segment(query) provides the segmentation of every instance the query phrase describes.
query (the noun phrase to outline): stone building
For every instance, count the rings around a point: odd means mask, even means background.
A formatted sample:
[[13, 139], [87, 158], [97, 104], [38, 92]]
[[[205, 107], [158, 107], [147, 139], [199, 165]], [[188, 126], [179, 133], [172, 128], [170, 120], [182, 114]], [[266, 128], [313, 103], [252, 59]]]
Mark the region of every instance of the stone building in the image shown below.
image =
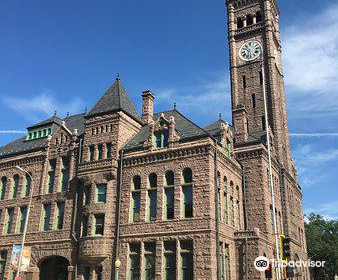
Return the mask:
[[[155, 95], [150, 91], [142, 92], [142, 114], [140, 118], [119, 77], [89, 112], [60, 119], [55, 116], [27, 128], [27, 135], [0, 148], [0, 280], [14, 279], [14, 272], [9, 264], [13, 244], [20, 244], [31, 194], [32, 200], [26, 243], [32, 250], [30, 266], [26, 275], [28, 279], [53, 280], [107, 280], [119, 275], [119, 279], [174, 279], [191, 280], [220, 279], [224, 280], [265, 279], [265, 274], [254, 269], [253, 261], [256, 257], [264, 255], [272, 259], [275, 255], [273, 216], [276, 215], [278, 233], [291, 237], [291, 260], [307, 259], [302, 210], [302, 192], [297, 180], [297, 173], [290, 154], [281, 54], [278, 5], [274, 0], [227, 0], [232, 93], [233, 126], [221, 119], [203, 128], [190, 121], [176, 109], [153, 114]], [[266, 134], [266, 128], [270, 132], [275, 209], [273, 207], [269, 177], [269, 163]], [[309, 279], [308, 271], [299, 269], [295, 274], [296, 279]], [[264, 111], [264, 91], [267, 96], [267, 120]], [[29, 175], [16, 167], [25, 169]]]

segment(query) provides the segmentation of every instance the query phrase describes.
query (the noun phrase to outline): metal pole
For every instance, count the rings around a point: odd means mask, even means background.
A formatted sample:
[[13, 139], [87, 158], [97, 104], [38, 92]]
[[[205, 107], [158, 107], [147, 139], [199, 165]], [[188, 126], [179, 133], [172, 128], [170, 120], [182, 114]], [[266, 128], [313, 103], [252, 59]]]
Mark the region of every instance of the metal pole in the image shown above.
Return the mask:
[[265, 73], [263, 61], [263, 57], [261, 61], [261, 66], [263, 85], [264, 108], [265, 118], [265, 124], [268, 152], [269, 174], [269, 175], [271, 191], [272, 208], [273, 215], [274, 233], [276, 250], [277, 270], [277, 280], [282, 279], [281, 269], [280, 264], [279, 241], [278, 237], [277, 220], [277, 219], [275, 211], [275, 202], [274, 187], [272, 171], [271, 149], [271, 146], [269, 134], [268, 109], [267, 111], [267, 101], [265, 85]]
[[17, 169], [23, 172], [29, 176], [31, 180], [30, 193], [30, 197], [26, 215], [24, 229], [22, 239], [21, 248], [19, 258], [18, 268], [17, 270], [16, 277], [19, 277], [20, 275], [21, 265], [22, 259], [22, 255], [25, 243], [26, 236], [28, 223], [30, 212], [32, 201], [34, 189], [34, 181], [32, 176], [30, 173], [19, 166], [16, 166]]

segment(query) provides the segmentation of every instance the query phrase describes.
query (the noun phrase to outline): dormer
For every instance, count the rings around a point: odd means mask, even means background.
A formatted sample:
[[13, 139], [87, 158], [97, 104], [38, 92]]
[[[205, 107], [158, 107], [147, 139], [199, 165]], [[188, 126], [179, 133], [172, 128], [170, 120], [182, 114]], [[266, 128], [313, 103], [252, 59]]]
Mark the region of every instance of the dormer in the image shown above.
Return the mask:
[[43, 121], [27, 128], [28, 132], [27, 131], [26, 141], [29, 141], [48, 137], [48, 136], [53, 134], [56, 125], [60, 125], [62, 122], [62, 120], [56, 116], [54, 116], [51, 118]]

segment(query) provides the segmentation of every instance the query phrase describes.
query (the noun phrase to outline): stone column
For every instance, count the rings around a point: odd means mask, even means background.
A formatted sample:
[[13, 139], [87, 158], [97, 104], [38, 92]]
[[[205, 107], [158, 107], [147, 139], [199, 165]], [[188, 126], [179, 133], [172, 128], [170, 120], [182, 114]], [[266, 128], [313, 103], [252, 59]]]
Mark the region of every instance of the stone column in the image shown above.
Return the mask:
[[67, 267], [68, 271], [68, 280], [73, 280], [74, 278], [73, 274], [74, 272], [74, 266], [69, 266]]
[[37, 267], [29, 267], [27, 272], [26, 275], [26, 280], [39, 280], [39, 268]]

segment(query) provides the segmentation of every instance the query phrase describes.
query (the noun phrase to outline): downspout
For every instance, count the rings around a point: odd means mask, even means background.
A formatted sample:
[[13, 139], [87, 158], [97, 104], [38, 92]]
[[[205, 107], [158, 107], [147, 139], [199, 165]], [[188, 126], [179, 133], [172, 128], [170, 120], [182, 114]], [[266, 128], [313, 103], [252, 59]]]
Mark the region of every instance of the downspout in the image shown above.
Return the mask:
[[215, 146], [214, 163], [214, 170], [215, 170], [214, 174], [214, 178], [215, 198], [215, 206], [216, 226], [216, 244], [217, 264], [217, 280], [221, 280], [222, 276], [221, 272], [221, 268], [220, 247], [220, 230], [219, 209], [219, 196], [218, 175], [218, 146], [217, 139], [214, 139]]
[[[242, 170], [243, 174], [242, 176], [243, 184], [243, 196], [244, 214], [245, 230], [248, 230], [248, 224], [247, 209], [247, 205], [246, 186], [246, 171], [245, 167], [242, 166]], [[248, 239], [249, 238], [245, 237], [245, 279], [248, 280]]]
[[120, 233], [120, 223], [121, 203], [122, 181], [123, 175], [123, 167], [124, 153], [124, 149], [122, 149], [120, 153], [120, 163], [118, 177], [118, 191], [117, 195], [118, 197], [117, 202], [118, 200], [117, 209], [117, 215], [116, 234], [116, 241], [115, 260], [115, 270], [114, 268], [115, 274], [115, 280], [118, 280], [119, 274], [119, 268], [121, 264], [120, 259], [119, 261]]

